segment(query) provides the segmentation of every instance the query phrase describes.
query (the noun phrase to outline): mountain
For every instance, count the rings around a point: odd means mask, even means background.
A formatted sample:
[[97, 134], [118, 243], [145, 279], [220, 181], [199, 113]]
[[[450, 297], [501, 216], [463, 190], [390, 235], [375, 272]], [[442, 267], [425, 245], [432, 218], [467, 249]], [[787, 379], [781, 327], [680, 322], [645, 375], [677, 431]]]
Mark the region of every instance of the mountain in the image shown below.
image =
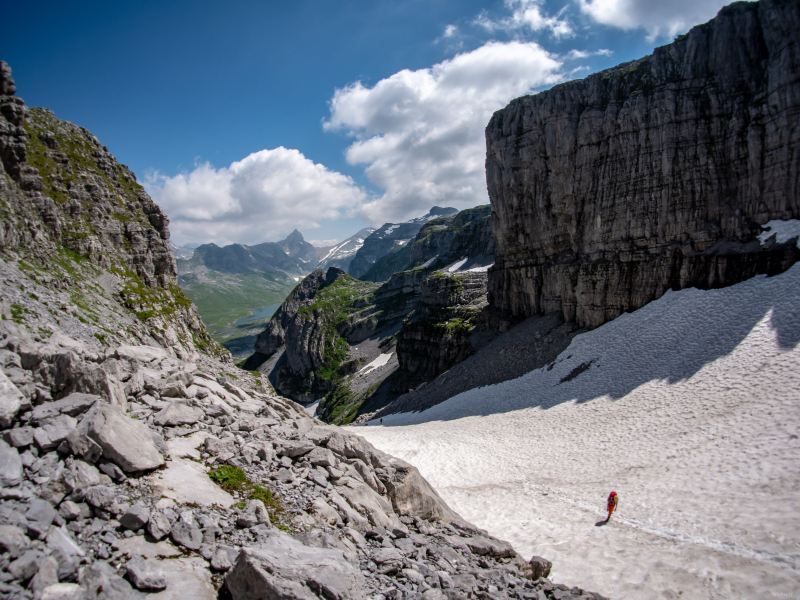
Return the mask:
[[376, 230], [373, 228], [364, 228], [349, 238], [332, 246], [324, 248], [317, 248], [318, 254], [318, 260], [317, 269], [326, 270], [330, 267], [338, 268], [347, 272], [355, 254], [363, 245], [366, 238]]
[[[525, 562], [509, 544], [466, 522], [444, 502], [416, 468], [381, 451], [350, 431], [320, 424], [295, 403], [279, 396], [261, 376], [233, 367], [229, 354], [210, 340], [194, 306], [178, 289], [167, 218], [126, 168], [86, 129], [58, 119], [49, 110], [26, 107], [18, 96], [7, 64], [0, 61], [0, 471], [0, 570], [3, 598], [141, 598], [162, 589], [162, 596], [212, 600], [221, 596], [244, 600], [278, 595], [284, 598], [374, 598], [402, 588], [419, 597], [433, 584], [460, 598], [472, 594], [475, 581], [498, 581], [494, 588], [504, 596], [526, 586], [533, 596], [553, 589], [547, 561]], [[287, 252], [302, 256], [302, 242], [295, 238], [285, 245]], [[404, 553], [414, 554], [414, 570], [404, 569]], [[385, 574], [365, 576], [368, 566]]]
[[170, 241], [170, 245], [177, 260], [178, 259], [189, 259], [193, 256], [194, 251], [200, 244], [192, 243], [179, 246]]
[[261, 318], [246, 319], [255, 311], [281, 303], [298, 282], [317, 266], [317, 250], [304, 239], [301, 233], [295, 229], [286, 239], [276, 242], [267, 242], [251, 246], [236, 244], [220, 247], [215, 244], [198, 245], [190, 259], [177, 261], [178, 281], [183, 291], [197, 305], [204, 322], [216, 340], [224, 344], [238, 359], [249, 354], [256, 335], [263, 326], [264, 319], [270, 317], [271, 313]]
[[426, 215], [398, 224], [387, 223], [369, 235], [364, 241], [363, 245], [356, 253], [352, 260], [348, 273], [355, 277], [359, 278], [367, 272], [376, 261], [390, 253], [401, 248], [415, 237], [423, 225], [434, 219], [451, 216], [457, 213], [457, 209], [449, 208], [433, 207]]
[[360, 279], [370, 281], [387, 281], [396, 272], [419, 268], [424, 268], [433, 271], [460, 261], [456, 270], [466, 270], [478, 268], [486, 268], [494, 262], [494, 242], [491, 231], [491, 210], [489, 204], [460, 212], [454, 215], [436, 218], [423, 224], [416, 236], [400, 248], [378, 259]]
[[[796, 41], [797, 2], [773, 1], [760, 3], [738, 2], [723, 8], [716, 18], [654, 51], [652, 55], [514, 101], [493, 115], [486, 129], [488, 190], [494, 213], [492, 226], [497, 248], [495, 267], [489, 272], [489, 302], [515, 315], [561, 312], [566, 320], [593, 328], [660, 297], [667, 291], [689, 288], [712, 289], [734, 284], [759, 274], [781, 274], [800, 258], [797, 247], [788, 241], [762, 245], [757, 238], [767, 222], [800, 217], [800, 196], [797, 192], [800, 128], [796, 127], [800, 94], [800, 46]], [[556, 136], [551, 124], [560, 123]]]

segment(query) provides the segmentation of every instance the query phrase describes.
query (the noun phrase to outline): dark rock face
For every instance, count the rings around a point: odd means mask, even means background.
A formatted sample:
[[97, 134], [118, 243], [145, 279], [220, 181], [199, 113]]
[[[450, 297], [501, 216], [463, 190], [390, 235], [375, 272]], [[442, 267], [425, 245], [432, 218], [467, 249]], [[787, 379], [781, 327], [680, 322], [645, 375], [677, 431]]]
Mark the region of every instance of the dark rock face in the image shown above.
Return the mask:
[[486, 306], [486, 290], [487, 274], [482, 272], [451, 274], [438, 273], [426, 279], [420, 286], [420, 299], [413, 314], [397, 334], [397, 353], [399, 364], [399, 372], [394, 384], [395, 391], [403, 393], [432, 380], [469, 356], [474, 352], [469, 339], [480, 310]]
[[800, 129], [797, 125], [800, 114], [800, 4], [787, 0], [763, 0], [759, 3], [738, 2], [722, 9], [717, 17], [642, 59], [517, 100], [495, 114], [487, 127], [487, 177], [498, 258], [489, 275], [489, 303], [517, 315], [557, 312], [583, 326], [594, 327], [660, 297], [670, 288], [696, 287], [705, 289], [731, 285], [760, 273], [778, 274], [800, 258], [794, 243], [761, 245], [755, 237], [766, 222], [800, 217]]
[[427, 215], [399, 224], [386, 223], [367, 237], [362, 245], [353, 258], [348, 271], [353, 277], [360, 278], [380, 259], [410, 242], [417, 234], [423, 225], [434, 219], [451, 216], [457, 213], [457, 209], [449, 208], [433, 207]]
[[467, 258], [470, 263], [461, 268], [491, 264], [494, 259], [494, 242], [491, 229], [491, 207], [487, 205], [465, 210], [453, 216], [435, 219], [423, 225], [413, 240], [407, 243], [404, 247], [381, 258], [364, 274], [359, 278], [369, 281], [387, 281], [396, 272], [423, 267], [428, 273]]

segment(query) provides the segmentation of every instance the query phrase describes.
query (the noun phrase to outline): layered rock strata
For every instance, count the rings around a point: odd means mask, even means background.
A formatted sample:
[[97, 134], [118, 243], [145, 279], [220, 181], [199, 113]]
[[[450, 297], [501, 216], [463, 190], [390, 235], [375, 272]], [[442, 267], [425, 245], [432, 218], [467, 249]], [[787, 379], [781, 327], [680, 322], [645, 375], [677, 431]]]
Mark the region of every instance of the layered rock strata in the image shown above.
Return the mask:
[[714, 20], [699, 26], [647, 57], [514, 101], [493, 116], [487, 128], [487, 178], [498, 258], [489, 275], [489, 301], [495, 307], [519, 315], [560, 312], [565, 319], [592, 328], [656, 299], [669, 289], [722, 287], [762, 273], [779, 274], [800, 258], [794, 243], [760, 245], [756, 237], [768, 221], [800, 217], [800, 43], [800, 4], [790, 0], [763, 0], [759, 3], [739, 2], [723, 8]]

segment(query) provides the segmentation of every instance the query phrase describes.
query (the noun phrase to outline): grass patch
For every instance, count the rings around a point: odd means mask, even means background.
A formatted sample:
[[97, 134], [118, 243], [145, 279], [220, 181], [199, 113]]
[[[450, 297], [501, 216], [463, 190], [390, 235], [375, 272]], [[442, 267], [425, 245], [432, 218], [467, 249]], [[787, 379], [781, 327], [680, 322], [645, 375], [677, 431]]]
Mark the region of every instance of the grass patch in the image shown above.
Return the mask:
[[[229, 465], [223, 465], [209, 472], [209, 476], [216, 484], [229, 493], [236, 492], [243, 494], [247, 500], [259, 500], [263, 502], [269, 514], [271, 522], [278, 528], [288, 531], [287, 527], [280, 522], [280, 518], [285, 512], [278, 496], [267, 488], [253, 483], [242, 469]], [[246, 506], [246, 500], [240, 502], [235, 505], [240, 510]]]

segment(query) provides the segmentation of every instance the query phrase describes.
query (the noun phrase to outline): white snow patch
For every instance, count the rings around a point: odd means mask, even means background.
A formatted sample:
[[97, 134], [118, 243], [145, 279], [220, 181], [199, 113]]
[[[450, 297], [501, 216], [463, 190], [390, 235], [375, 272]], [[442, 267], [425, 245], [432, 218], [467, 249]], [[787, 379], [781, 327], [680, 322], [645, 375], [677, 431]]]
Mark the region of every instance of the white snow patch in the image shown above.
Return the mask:
[[292, 277], [293, 280], [295, 281], [299, 281], [300, 279], [301, 278], [294, 276], [296, 277]]
[[797, 244], [800, 249], [800, 220], [773, 220], [762, 226], [769, 230], [761, 233], [758, 237], [762, 245], [768, 241], [775, 234], [777, 243], [784, 243], [790, 239], [797, 238]]
[[388, 235], [392, 233], [393, 231], [399, 227], [399, 225], [391, 225], [384, 233], [383, 231], [384, 235]]
[[[352, 428], [380, 449], [415, 464], [446, 501], [466, 519], [513, 544], [524, 558], [539, 554], [553, 562], [552, 580], [618, 598], [701, 598], [794, 597], [800, 586], [800, 504], [797, 500], [800, 471], [800, 264], [775, 277], [758, 276], [727, 289], [670, 291], [657, 301], [575, 338], [554, 364], [505, 383], [465, 392], [426, 411], [384, 417], [383, 427]], [[620, 494], [619, 510], [606, 526], [595, 526], [605, 518], [605, 500], [612, 489]], [[576, 367], [590, 366], [578, 375]]]
[[465, 258], [455, 263], [448, 268], [448, 272], [453, 272], [457, 271], [470, 259], [466, 258]]
[[384, 366], [388, 363], [393, 353], [386, 354], [381, 354], [371, 362], [363, 367], [357, 372], [360, 374], [367, 374], [374, 370], [375, 370]]
[[309, 416], [316, 417], [318, 410], [321, 400], [318, 400], [310, 404], [302, 406]]
[[486, 272], [495, 264], [493, 263], [488, 265], [487, 265], [468, 269], [467, 272]]

